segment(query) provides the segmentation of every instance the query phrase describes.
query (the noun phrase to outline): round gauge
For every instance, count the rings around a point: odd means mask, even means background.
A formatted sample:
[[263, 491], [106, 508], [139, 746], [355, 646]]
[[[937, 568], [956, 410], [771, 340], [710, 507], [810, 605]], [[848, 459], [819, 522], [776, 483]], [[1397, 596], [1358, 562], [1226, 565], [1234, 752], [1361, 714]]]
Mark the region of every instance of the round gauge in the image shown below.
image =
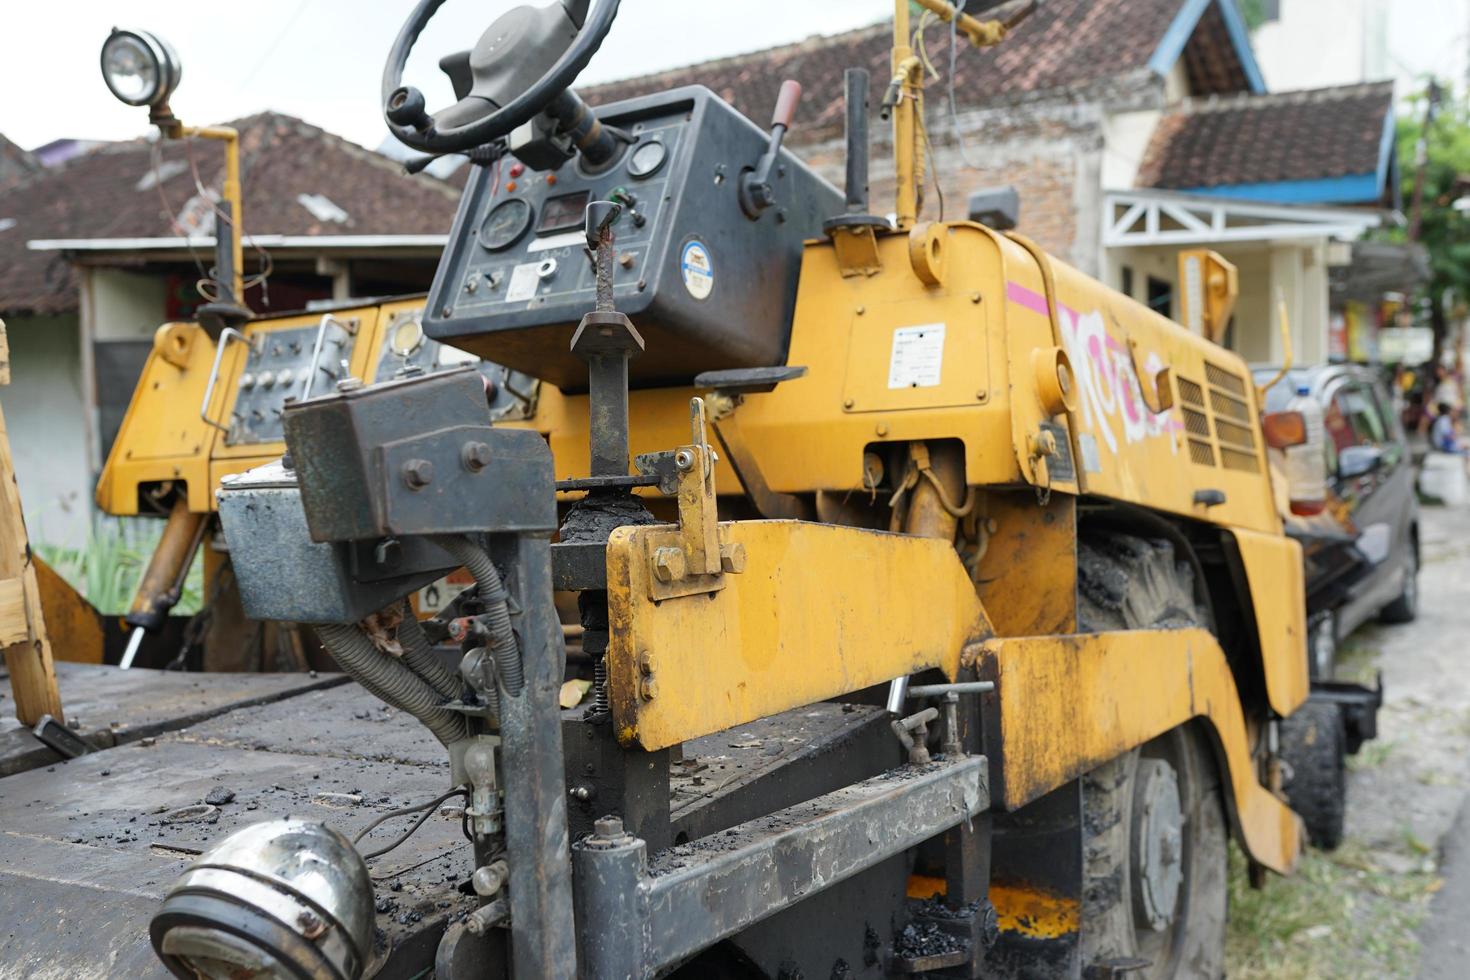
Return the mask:
[[630, 156], [627, 169], [630, 175], [637, 179], [647, 178], [659, 170], [666, 160], [667, 148], [660, 140], [653, 139], [639, 145]]
[[419, 321], [413, 318], [404, 320], [392, 328], [389, 340], [392, 351], [400, 357], [407, 357], [416, 351], [422, 344], [424, 340], [424, 335], [422, 327]]
[[504, 201], [494, 207], [486, 217], [480, 228], [479, 239], [481, 246], [491, 251], [503, 250], [514, 244], [524, 233], [531, 224], [532, 213], [531, 206], [523, 199], [513, 198]]

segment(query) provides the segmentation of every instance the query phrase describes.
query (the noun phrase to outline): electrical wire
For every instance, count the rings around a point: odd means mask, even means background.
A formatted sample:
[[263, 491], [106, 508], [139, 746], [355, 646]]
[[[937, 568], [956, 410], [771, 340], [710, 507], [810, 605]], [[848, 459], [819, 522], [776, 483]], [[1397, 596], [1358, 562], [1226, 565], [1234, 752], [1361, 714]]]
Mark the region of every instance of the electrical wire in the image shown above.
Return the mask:
[[958, 123], [956, 92], [956, 80], [958, 45], [957, 34], [959, 19], [964, 13], [969, 0], [958, 0], [955, 14], [950, 20], [949, 63], [947, 77], [947, 97], [951, 128], [963, 166], [973, 170], [978, 170], [982, 168], [971, 160], [968, 154], [968, 150]]
[[[242, 292], [258, 286], [261, 290], [263, 303], [269, 307], [268, 280], [273, 271], [273, 259], [265, 248], [257, 244], [251, 235], [245, 232], [242, 227], [241, 232], [243, 243], [247, 244], [257, 253], [261, 268], [255, 276], [244, 276], [242, 271]], [[216, 236], [219, 231], [221, 221], [233, 227], [240, 217], [227, 215], [203, 183], [193, 151], [194, 136], [184, 140], [187, 159], [197, 192], [201, 199], [209, 201], [215, 217]], [[235, 298], [237, 302], [243, 303], [243, 296]], [[243, 176], [241, 182], [241, 195], [243, 199]], [[210, 280], [216, 286], [220, 284], [215, 280]]]
[[365, 860], [370, 860], [385, 854], [399, 846], [416, 833], [438, 807], [453, 796], [462, 796], [468, 798], [469, 790], [461, 785], [426, 803], [394, 810], [382, 815], [371, 822], [353, 838], [353, 845], [357, 844], [379, 826], [388, 821], [400, 817], [422, 812], [421, 816], [401, 835], [386, 846], [362, 855]]

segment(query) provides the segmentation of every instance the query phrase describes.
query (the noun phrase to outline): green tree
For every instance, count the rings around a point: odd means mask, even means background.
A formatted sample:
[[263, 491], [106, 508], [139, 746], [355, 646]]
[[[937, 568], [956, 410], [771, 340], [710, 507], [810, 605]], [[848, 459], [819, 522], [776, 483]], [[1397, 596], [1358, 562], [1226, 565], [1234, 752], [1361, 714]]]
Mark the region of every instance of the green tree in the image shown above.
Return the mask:
[[[1465, 195], [1470, 204], [1470, 104], [1449, 94], [1443, 98], [1426, 134], [1425, 127], [1427, 95], [1422, 93], [1410, 99], [1397, 124], [1397, 150], [1404, 212], [1412, 223], [1420, 137], [1425, 134], [1425, 159], [1418, 240], [1426, 247], [1431, 265], [1431, 280], [1421, 288], [1420, 297], [1426, 300], [1438, 347], [1445, 337], [1447, 303], [1462, 306], [1470, 296], [1470, 215], [1455, 208], [1455, 202]], [[1387, 230], [1382, 237], [1399, 242], [1407, 241], [1410, 230], [1407, 224]]]

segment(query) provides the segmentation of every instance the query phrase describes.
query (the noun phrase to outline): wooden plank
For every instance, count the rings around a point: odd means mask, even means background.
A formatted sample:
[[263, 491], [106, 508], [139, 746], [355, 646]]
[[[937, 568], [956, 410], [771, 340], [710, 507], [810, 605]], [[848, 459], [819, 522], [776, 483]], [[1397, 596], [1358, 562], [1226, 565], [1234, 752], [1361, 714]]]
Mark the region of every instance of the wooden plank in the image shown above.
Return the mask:
[[4, 321], [0, 319], [0, 386], [10, 385], [10, 354], [8, 344], [8, 338]]
[[14, 644], [28, 642], [30, 638], [30, 629], [25, 604], [24, 581], [21, 576], [0, 580], [0, 647], [8, 647]]
[[[28, 542], [4, 416], [0, 410], [0, 581], [20, 581], [26, 633], [19, 641], [3, 643], [4, 657], [9, 673], [17, 718], [25, 725], [34, 725], [46, 713], [63, 721], [62, 707], [40, 603], [40, 594]], [[6, 629], [4, 639], [12, 639], [12, 630]]]

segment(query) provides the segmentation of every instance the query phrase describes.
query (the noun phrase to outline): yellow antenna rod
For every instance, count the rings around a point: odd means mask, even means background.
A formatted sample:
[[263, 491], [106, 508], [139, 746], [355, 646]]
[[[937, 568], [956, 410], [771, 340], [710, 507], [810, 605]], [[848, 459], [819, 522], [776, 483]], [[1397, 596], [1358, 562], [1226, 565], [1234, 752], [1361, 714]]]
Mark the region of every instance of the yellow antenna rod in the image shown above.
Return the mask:
[[1283, 293], [1278, 289], [1278, 313], [1283, 350], [1282, 368], [1265, 384], [1257, 387], [1257, 395], [1258, 407], [1264, 405], [1267, 392], [1284, 378], [1292, 368], [1294, 359], [1288, 313]]

